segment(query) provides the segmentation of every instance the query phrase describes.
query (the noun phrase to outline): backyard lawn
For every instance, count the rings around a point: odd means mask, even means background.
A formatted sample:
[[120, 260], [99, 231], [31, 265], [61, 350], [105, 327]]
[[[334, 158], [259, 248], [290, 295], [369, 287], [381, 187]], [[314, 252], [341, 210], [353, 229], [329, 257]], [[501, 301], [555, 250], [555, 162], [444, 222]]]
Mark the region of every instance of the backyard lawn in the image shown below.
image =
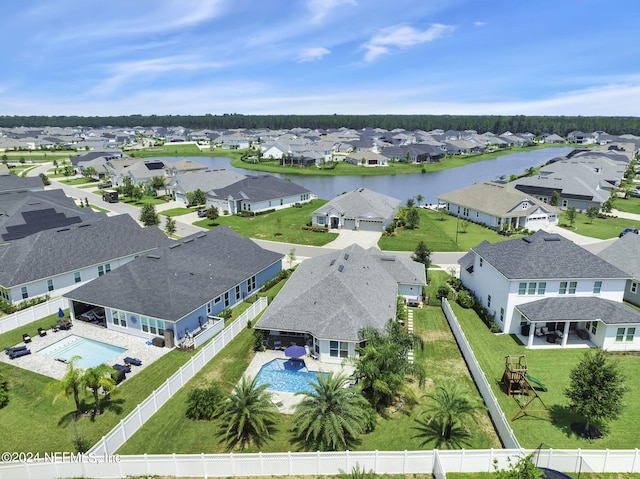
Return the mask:
[[[573, 227], [567, 229], [581, 235], [601, 239], [605, 239], [616, 238], [622, 230], [628, 227], [635, 227], [640, 229], [640, 221], [636, 221], [629, 219], [612, 216], [604, 218], [594, 218], [592, 221], [586, 214], [578, 213]], [[568, 227], [569, 223], [566, 211], [562, 211], [559, 220], [559, 225]], [[626, 200], [616, 200], [616, 206], [620, 204]]]
[[[227, 452], [215, 435], [216, 421], [192, 421], [185, 417], [187, 395], [190, 390], [207, 385], [213, 379], [221, 381], [228, 390], [238, 381], [255, 354], [252, 350], [253, 343], [252, 330], [246, 329], [178, 393], [119, 450], [118, 454], [197, 453], [219, 453]], [[480, 397], [474, 387], [451, 332], [439, 306], [430, 306], [414, 311], [414, 330], [426, 340], [425, 352], [416, 351], [416, 361], [421, 361], [425, 366], [428, 379], [424, 390], [416, 391], [420, 404], [408, 410], [403, 409], [379, 419], [375, 432], [362, 436], [362, 442], [353, 450], [412, 450], [421, 449], [419, 440], [412, 429], [415, 418], [421, 415], [425, 401], [421, 394], [433, 392], [437, 385], [461, 384], [469, 387], [472, 395], [481, 403]], [[277, 432], [261, 448], [262, 452], [301, 451], [299, 444], [292, 442], [290, 415], [279, 415]], [[486, 413], [480, 413], [478, 424], [470, 424], [473, 432], [472, 448], [498, 448], [500, 444]], [[445, 272], [434, 272], [429, 275], [432, 279], [429, 292], [432, 296], [446, 276]], [[257, 452], [256, 448], [248, 448], [245, 452]], [[423, 449], [431, 449], [427, 444]]]
[[[543, 448], [586, 449], [631, 449], [637, 447], [637, 426], [640, 422], [640, 410], [635, 406], [640, 400], [640, 383], [636, 380], [640, 375], [639, 354], [619, 355], [612, 356], [619, 361], [627, 379], [626, 383], [628, 391], [624, 399], [626, 405], [621, 416], [609, 424], [607, 432], [602, 439], [594, 440], [582, 439], [573, 434], [570, 428], [571, 423], [580, 419], [567, 409], [568, 400], [564, 396], [563, 392], [569, 384], [569, 374], [586, 352], [586, 349], [527, 349], [510, 335], [493, 335], [472, 310], [467, 310], [452, 302], [452, 307], [496, 396], [522, 447], [534, 449], [543, 444]], [[506, 355], [526, 355], [529, 374], [548, 386], [548, 392], [540, 392], [540, 396], [551, 413], [529, 413], [513, 421], [509, 421], [521, 408], [513, 397], [509, 397], [501, 390], [500, 383], [505, 367], [505, 359]], [[534, 406], [541, 406], [536, 399]]]
[[316, 199], [307, 203], [303, 203], [300, 208], [291, 207], [278, 210], [270, 213], [258, 215], [254, 217], [226, 216], [221, 216], [213, 223], [206, 218], [193, 223], [194, 225], [209, 229], [219, 225], [227, 225], [240, 235], [252, 238], [305, 245], [321, 246], [327, 244], [337, 237], [337, 233], [325, 232], [315, 232], [301, 228], [311, 221], [311, 213], [328, 201]]

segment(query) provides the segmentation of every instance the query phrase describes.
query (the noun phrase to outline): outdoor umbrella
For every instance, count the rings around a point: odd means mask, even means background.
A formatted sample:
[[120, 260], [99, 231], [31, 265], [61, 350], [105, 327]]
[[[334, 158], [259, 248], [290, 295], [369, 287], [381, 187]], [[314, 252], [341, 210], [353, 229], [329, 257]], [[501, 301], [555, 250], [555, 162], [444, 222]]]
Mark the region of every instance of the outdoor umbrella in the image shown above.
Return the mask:
[[58, 313], [58, 317], [61, 318], [65, 317], [65, 314], [63, 310], [61, 309], [63, 308], [59, 308]]
[[287, 347], [284, 352], [285, 356], [292, 358], [299, 358], [306, 355], [306, 350], [303, 346], [293, 345], [288, 347]]

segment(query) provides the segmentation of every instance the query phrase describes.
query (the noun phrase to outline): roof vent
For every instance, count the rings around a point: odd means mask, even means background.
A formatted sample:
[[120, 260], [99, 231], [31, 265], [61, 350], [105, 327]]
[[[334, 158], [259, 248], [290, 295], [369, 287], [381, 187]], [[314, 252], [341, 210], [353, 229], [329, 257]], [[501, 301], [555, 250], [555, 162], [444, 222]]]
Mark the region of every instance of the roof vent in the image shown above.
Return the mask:
[[196, 235], [196, 238], [202, 238], [207, 236], [207, 234], [203, 232], [204, 233], [200, 233]]
[[345, 253], [344, 255], [344, 259], [347, 260], [349, 259], [349, 253]]
[[154, 254], [148, 254], [147, 257], [153, 259], [160, 259], [160, 255]]
[[169, 246], [169, 249], [173, 249], [181, 245], [181, 243], [175, 243], [177, 244], [173, 244]]
[[552, 235], [554, 236], [549, 236], [544, 238], [544, 241], [559, 241], [561, 240], [559, 236], [557, 235]]
[[531, 238], [527, 237], [521, 238], [524, 239], [522, 240], [528, 243], [532, 243], [532, 242]]
[[344, 269], [344, 265], [339, 265], [338, 270], [340, 272], [342, 272]]
[[82, 228], [87, 227], [91, 225], [90, 223], [86, 223], [78, 225], [78, 228]]
[[190, 242], [194, 241], [194, 238], [189, 238], [185, 240], [184, 239], [183, 244], [191, 243]]
[[59, 232], [68, 231], [71, 229], [69, 228], [62, 228], [55, 231]]
[[335, 264], [336, 260], [337, 259], [332, 259], [330, 263], [330, 266], [333, 266]]
[[396, 258], [392, 256], [382, 256], [381, 259], [381, 261], [388, 261], [392, 262], [396, 260]]

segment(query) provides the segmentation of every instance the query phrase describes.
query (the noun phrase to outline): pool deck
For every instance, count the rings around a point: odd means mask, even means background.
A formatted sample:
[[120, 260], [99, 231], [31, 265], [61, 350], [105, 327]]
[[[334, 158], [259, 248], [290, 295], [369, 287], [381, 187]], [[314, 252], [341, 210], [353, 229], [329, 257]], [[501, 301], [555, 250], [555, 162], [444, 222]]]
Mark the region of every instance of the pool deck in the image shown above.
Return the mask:
[[[245, 376], [255, 377], [263, 365], [277, 358], [284, 359], [288, 359], [285, 355], [283, 351], [268, 350], [263, 352], [257, 352], [254, 358], [245, 371]], [[345, 375], [349, 376], [354, 373], [355, 368], [349, 364], [342, 365], [340, 364], [326, 363], [315, 360], [308, 356], [300, 358], [304, 360], [308, 370], [318, 372], [344, 372]], [[293, 414], [296, 405], [301, 402], [304, 396], [293, 393], [278, 391], [270, 391], [273, 396], [273, 402], [277, 405], [280, 412], [287, 414]]]
[[[74, 335], [106, 343], [126, 349], [126, 351], [107, 363], [111, 364], [124, 364], [123, 359], [127, 357], [138, 358], [143, 362], [141, 366], [131, 366], [131, 372], [125, 374], [129, 378], [171, 350], [167, 348], [161, 348], [146, 344], [146, 339], [106, 329], [106, 328], [82, 321], [74, 321], [71, 330], [62, 330], [55, 332], [48, 330], [46, 336], [38, 336], [37, 331], [33, 331], [27, 326], [23, 327], [24, 332], [31, 335], [32, 341], [26, 345], [31, 351], [31, 355], [26, 355], [12, 360], [4, 352], [0, 352], [0, 362], [9, 364], [44, 375], [57, 379], [61, 379], [67, 371], [67, 364], [38, 352], [68, 336]], [[5, 347], [10, 345], [1, 345]]]

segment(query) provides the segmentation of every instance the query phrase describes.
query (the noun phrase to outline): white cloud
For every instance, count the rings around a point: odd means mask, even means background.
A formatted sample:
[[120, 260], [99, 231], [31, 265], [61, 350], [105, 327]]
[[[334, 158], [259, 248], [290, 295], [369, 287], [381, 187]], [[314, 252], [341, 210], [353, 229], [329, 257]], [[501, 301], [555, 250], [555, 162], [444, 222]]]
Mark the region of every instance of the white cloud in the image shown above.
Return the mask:
[[301, 51], [298, 58], [298, 62], [308, 62], [320, 60], [326, 55], [331, 54], [330, 50], [323, 47], [313, 47], [311, 48], [307, 48]]
[[404, 25], [400, 25], [384, 28], [363, 46], [367, 51], [364, 58], [368, 62], [372, 62], [381, 55], [390, 53], [393, 48], [407, 47], [432, 41], [443, 36], [444, 34], [453, 29], [453, 27], [441, 24], [435, 24], [424, 30], [418, 30], [410, 26]]
[[318, 22], [322, 21], [327, 14], [336, 7], [342, 5], [348, 4], [353, 5], [357, 4], [355, 0], [308, 0], [307, 7], [312, 15], [312, 22]]
[[480, 21], [476, 21], [475, 23], [474, 21], [474, 26], [478, 27], [482, 27], [486, 25], [486, 22]]

